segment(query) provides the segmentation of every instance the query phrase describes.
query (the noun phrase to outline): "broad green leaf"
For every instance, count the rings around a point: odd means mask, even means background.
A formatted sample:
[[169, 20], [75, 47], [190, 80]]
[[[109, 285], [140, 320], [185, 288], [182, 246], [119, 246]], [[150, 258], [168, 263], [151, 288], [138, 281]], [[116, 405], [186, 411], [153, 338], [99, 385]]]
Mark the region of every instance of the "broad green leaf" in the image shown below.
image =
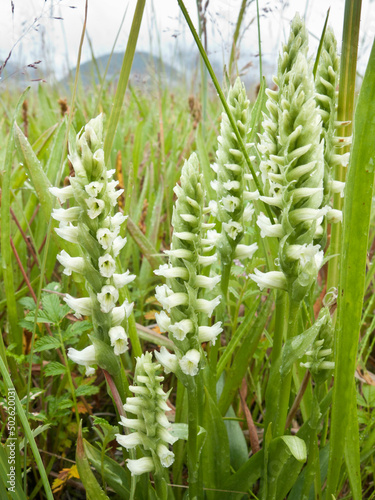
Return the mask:
[[79, 475], [82, 483], [86, 490], [87, 500], [109, 500], [108, 497], [101, 488], [92, 471], [86, 454], [82, 437], [82, 425], [81, 423], [79, 431], [77, 442], [76, 457], [76, 462]]
[[61, 347], [60, 341], [52, 336], [47, 335], [43, 337], [42, 337], [35, 342], [34, 351], [35, 352], [40, 352], [45, 350], [56, 349], [60, 347]]
[[[205, 402], [203, 416], [203, 426], [207, 432], [207, 437], [202, 452], [201, 465], [201, 469], [203, 476], [204, 485], [208, 488], [221, 488], [229, 476], [230, 462], [229, 442], [226, 428], [217, 406], [211, 397], [207, 389], [205, 387]], [[207, 490], [206, 494], [208, 499], [220, 498], [213, 492]]]
[[126, 467], [122, 467], [114, 460], [105, 455], [102, 463], [102, 456], [101, 451], [84, 439], [83, 438], [83, 443], [85, 454], [92, 466], [96, 469], [99, 474], [103, 476], [107, 484], [119, 495], [121, 499], [125, 499], [129, 497], [130, 489], [130, 473]]
[[47, 364], [47, 365], [44, 372], [46, 376], [52, 376], [61, 375], [66, 373], [66, 367], [62, 364], [58, 362], [51, 362]]
[[46, 222], [50, 220], [52, 208], [52, 196], [49, 191], [51, 184], [44, 171], [40, 163], [28, 141], [21, 130], [15, 122], [14, 126], [15, 132], [15, 139], [16, 147], [20, 160], [26, 168], [29, 174], [35, 190], [38, 196]]
[[[373, 97], [375, 93], [375, 41], [374, 41], [358, 100], [354, 120], [353, 141], [346, 183], [343, 223], [342, 255], [340, 261], [340, 281], [339, 286], [337, 320], [335, 335], [335, 364], [331, 429], [329, 472], [327, 482], [327, 495], [335, 494], [339, 478], [346, 440], [356, 438], [356, 443], [352, 442], [351, 451], [359, 457], [359, 442], [357, 430], [354, 436], [349, 436], [350, 429], [349, 420], [354, 413], [351, 408], [356, 406], [355, 393], [347, 389], [352, 387], [354, 377], [363, 303], [367, 258], [368, 239], [375, 172], [375, 143], [373, 139], [375, 135], [375, 101]], [[359, 22], [360, 2], [347, 3], [347, 10], [358, 17]], [[355, 475], [360, 479], [360, 472], [358, 468]], [[354, 491], [361, 490], [360, 484]], [[359, 459], [355, 461], [358, 467]]]

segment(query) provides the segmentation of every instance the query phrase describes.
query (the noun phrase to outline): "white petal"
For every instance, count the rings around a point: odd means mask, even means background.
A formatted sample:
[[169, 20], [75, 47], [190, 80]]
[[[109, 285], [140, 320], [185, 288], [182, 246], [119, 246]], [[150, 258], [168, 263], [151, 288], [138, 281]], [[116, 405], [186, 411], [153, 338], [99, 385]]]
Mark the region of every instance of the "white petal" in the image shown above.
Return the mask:
[[260, 272], [258, 269], [254, 269], [255, 274], [251, 274], [250, 278], [257, 283], [261, 291], [265, 288], [275, 288], [285, 290], [287, 289], [287, 284], [286, 279], [284, 273], [277, 271], [272, 271], [265, 273]]
[[184, 356], [179, 360], [179, 364], [181, 369], [184, 374], [188, 375], [193, 376], [197, 375], [199, 369], [198, 365], [200, 360], [200, 352], [194, 349], [187, 351], [186, 356]]
[[119, 289], [133, 281], [136, 277], [136, 275], [132, 275], [129, 270], [124, 273], [120, 274], [113, 274], [113, 278], [115, 287]]
[[136, 460], [127, 459], [126, 464], [131, 473], [132, 476], [136, 475], [140, 475], [145, 473], [149, 473], [154, 471], [154, 463], [151, 457], [141, 457], [143, 458], [135, 459]]
[[74, 192], [73, 187], [70, 185], [63, 188], [51, 187], [49, 189], [50, 193], [54, 196], [58, 198], [61, 203], [65, 203], [67, 199], [68, 199], [74, 196]]
[[212, 341], [214, 345], [217, 337], [223, 330], [221, 326], [223, 322], [218, 322], [211, 326], [201, 326], [198, 328], [199, 340], [201, 343], [206, 342]]

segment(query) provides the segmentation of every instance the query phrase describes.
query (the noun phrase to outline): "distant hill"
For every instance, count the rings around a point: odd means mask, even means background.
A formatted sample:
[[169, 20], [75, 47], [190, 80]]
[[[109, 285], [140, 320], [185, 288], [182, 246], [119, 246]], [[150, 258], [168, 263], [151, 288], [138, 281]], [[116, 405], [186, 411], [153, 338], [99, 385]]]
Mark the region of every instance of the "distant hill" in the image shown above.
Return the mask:
[[[169, 85], [174, 80], [179, 79], [179, 72], [170, 65], [163, 62], [160, 58], [145, 52], [136, 52], [134, 58], [130, 77], [134, 84], [140, 83], [148, 83], [160, 77], [167, 80]], [[98, 69], [101, 76], [103, 76], [109, 59], [109, 54], [96, 58], [96, 61], [91, 60], [80, 65], [80, 73], [83, 85], [86, 86], [90, 85], [94, 82], [99, 83]], [[118, 80], [120, 73], [124, 55], [123, 53], [113, 53], [110, 62], [106, 78], [115, 82]], [[67, 85], [71, 82], [71, 76], [66, 76], [61, 81], [62, 84]], [[71, 73], [74, 75], [75, 68]]]

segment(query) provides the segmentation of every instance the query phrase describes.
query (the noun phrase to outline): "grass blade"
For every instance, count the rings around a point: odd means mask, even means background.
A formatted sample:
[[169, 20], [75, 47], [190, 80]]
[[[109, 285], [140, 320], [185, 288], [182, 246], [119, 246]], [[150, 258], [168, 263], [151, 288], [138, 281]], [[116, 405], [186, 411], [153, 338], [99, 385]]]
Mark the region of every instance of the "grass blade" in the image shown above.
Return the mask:
[[117, 89], [112, 108], [107, 129], [104, 146], [105, 158], [105, 162], [108, 163], [118, 124], [122, 108], [126, 90], [131, 69], [133, 61], [145, 4], [145, 0], [138, 0], [137, 3], [133, 19], [130, 33], [124, 57]]
[[[343, 455], [345, 439], [354, 439], [348, 436], [348, 420], [351, 415], [351, 407], [355, 404], [352, 391], [348, 391], [348, 387], [352, 387], [355, 368], [364, 292], [368, 238], [375, 171], [375, 145], [373, 139], [375, 135], [375, 102], [373, 98], [375, 91], [375, 42], [374, 42], [359, 97], [355, 115], [353, 143], [345, 194], [342, 265], [340, 271], [340, 285], [338, 299], [338, 320], [335, 337], [335, 381], [333, 392], [331, 443], [327, 491], [328, 498], [336, 492]], [[352, 447], [352, 452], [359, 453], [357, 434], [357, 445]]]

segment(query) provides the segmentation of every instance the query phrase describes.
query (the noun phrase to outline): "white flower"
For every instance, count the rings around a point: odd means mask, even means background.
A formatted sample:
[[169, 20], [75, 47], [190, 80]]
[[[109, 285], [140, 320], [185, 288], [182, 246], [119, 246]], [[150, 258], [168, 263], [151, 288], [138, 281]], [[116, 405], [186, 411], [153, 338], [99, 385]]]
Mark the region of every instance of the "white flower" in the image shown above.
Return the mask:
[[125, 353], [128, 349], [128, 338], [124, 329], [122, 326], [114, 326], [109, 329], [109, 335], [111, 342], [111, 346], [114, 347], [114, 351], [115, 355], [119, 355]]
[[304, 245], [292, 245], [288, 246], [286, 252], [288, 257], [293, 260], [298, 260], [303, 267], [312, 260], [314, 260], [316, 266], [319, 270], [323, 261], [324, 254], [319, 245], [308, 244], [310, 245], [302, 244]]
[[89, 198], [85, 200], [87, 205], [88, 205], [89, 210], [87, 212], [88, 216], [92, 219], [94, 219], [99, 216], [102, 212], [105, 206], [105, 202], [102, 200], [95, 198]]
[[228, 236], [232, 238], [233, 240], [237, 238], [237, 237], [243, 230], [243, 228], [241, 224], [235, 221], [232, 220], [228, 223], [223, 223], [222, 225]]
[[257, 190], [253, 192], [246, 191], [245, 190], [243, 194], [244, 200], [250, 201], [251, 200], [258, 200], [260, 197], [259, 191]]
[[228, 181], [223, 183], [224, 188], [228, 191], [235, 190], [239, 190], [241, 186], [240, 182], [236, 181]]
[[118, 290], [114, 286], [106, 285], [102, 287], [101, 292], [97, 294], [97, 298], [100, 304], [100, 308], [103, 313], [107, 313], [111, 312], [113, 308], [114, 308], [119, 296]]
[[184, 374], [192, 376], [196, 376], [199, 370], [198, 364], [199, 366], [200, 356], [201, 356], [200, 352], [195, 349], [191, 349], [179, 360], [179, 364], [181, 369]]
[[258, 248], [257, 242], [253, 244], [249, 245], [245, 245], [241, 244], [237, 245], [235, 252], [234, 257], [238, 259], [249, 258], [250, 260]]
[[57, 209], [53, 209], [52, 216], [54, 219], [60, 222], [66, 223], [73, 222], [77, 221], [78, 218], [81, 212], [81, 211], [80, 207], [73, 207], [71, 208], [65, 209], [61, 208]]
[[85, 266], [85, 260], [81, 257], [72, 257], [63, 249], [60, 254], [57, 254], [56, 258], [65, 268], [63, 272], [66, 275], [71, 275], [72, 271], [79, 273], [83, 273]]
[[59, 228], [55, 228], [55, 232], [62, 238], [69, 242], [77, 244], [79, 241], [79, 228], [70, 224], [66, 226], [60, 226]]
[[169, 329], [173, 335], [176, 339], [181, 341], [184, 340], [187, 334], [188, 333], [192, 331], [194, 326], [192, 321], [189, 319], [184, 319], [169, 326]]
[[342, 222], [342, 212], [341, 210], [333, 209], [328, 210], [328, 211], [326, 216], [329, 223], [335, 223]]
[[[120, 415], [120, 418], [121, 422], [118, 422], [125, 427], [132, 429], [141, 431], [145, 431], [146, 430], [145, 423], [138, 419], [130, 419]], [[133, 393], [134, 391], [133, 390], [134, 386], [130, 386], [129, 388]], [[145, 389], [146, 388], [140, 387], [141, 389]]]
[[116, 263], [112, 256], [110, 254], [106, 254], [103, 256], [99, 257], [99, 269], [101, 276], [108, 278], [112, 277], [113, 274], [116, 269]]
[[162, 276], [166, 278], [177, 278], [188, 279], [188, 272], [186, 268], [180, 267], [173, 267], [173, 266], [169, 264], [159, 265], [159, 269], [155, 270], [154, 269], [154, 274], [160, 276]]
[[243, 220], [246, 222], [250, 222], [252, 219], [254, 212], [254, 208], [249, 204], [247, 204], [244, 209], [243, 216]]
[[167, 332], [171, 323], [171, 321], [169, 317], [165, 312], [166, 311], [161, 311], [160, 313], [156, 313], [155, 316], [156, 321], [160, 331], [161, 333]]
[[117, 257], [122, 249], [125, 245], [127, 241], [127, 238], [122, 238], [119, 236], [114, 239], [112, 246], [113, 255], [116, 257]]
[[188, 301], [188, 297], [186, 293], [175, 293], [166, 285], [162, 285], [155, 288], [156, 293], [155, 296], [160, 303], [163, 307], [165, 309], [169, 312], [172, 307], [176, 307], [180, 305], [185, 305]]
[[109, 179], [115, 174], [116, 170], [115, 169], [111, 169], [106, 172], [107, 178], [108, 179]]
[[112, 232], [107, 228], [101, 228], [97, 230], [96, 236], [98, 241], [104, 250], [108, 250], [111, 246], [113, 242], [117, 235], [116, 232]]
[[202, 266], [204, 267], [216, 262], [217, 260], [217, 254], [210, 256], [198, 256], [198, 263]]
[[110, 229], [113, 230], [117, 229], [127, 220], [128, 216], [125, 216], [121, 213], [119, 212], [114, 215], [114, 216], [109, 218]]
[[201, 326], [198, 328], [199, 340], [201, 343], [206, 342], [212, 341], [214, 345], [217, 337], [223, 330], [221, 326], [223, 322], [218, 322], [211, 326]]
[[215, 179], [210, 182], [210, 184], [213, 190], [217, 192], [219, 188], [219, 184], [218, 180]]
[[275, 288], [285, 290], [287, 289], [287, 282], [284, 273], [277, 271], [272, 271], [265, 273], [263, 273], [257, 269], [254, 269], [255, 274], [250, 274], [250, 278], [257, 283], [261, 291], [265, 288]]
[[97, 196], [101, 191], [103, 187], [103, 183], [102, 183], [95, 181], [85, 186], [85, 190], [90, 197], [94, 198], [98, 197]]
[[282, 238], [284, 235], [283, 229], [281, 224], [272, 224], [269, 218], [262, 213], [260, 213], [256, 222], [261, 231], [260, 232], [262, 238], [269, 237], [275, 237]]
[[341, 197], [345, 196], [344, 195], [345, 182], [343, 182], [339, 181], [333, 180], [331, 182], [331, 187], [332, 193], [340, 193]]
[[[161, 427], [161, 428], [158, 429], [158, 436], [161, 440], [170, 444], [172, 444], [178, 440], [178, 438], [171, 435], [166, 429]], [[164, 411], [168, 411], [171, 409], [165, 404], [163, 405]]]
[[160, 443], [159, 443], [156, 451], [158, 456], [159, 456], [161, 463], [163, 467], [169, 467], [173, 464], [175, 456], [173, 452], [172, 452], [164, 445]]
[[197, 239], [197, 235], [193, 233], [187, 231], [179, 232], [174, 231], [174, 236], [175, 236], [181, 240], [186, 241], [194, 241]]
[[[124, 189], [120, 189], [118, 190], [114, 190], [108, 191], [108, 196], [109, 196], [112, 207], [116, 206], [118, 197], [122, 196], [121, 195], [124, 191]], [[119, 181], [116, 181], [116, 185], [118, 182]]]
[[54, 196], [58, 198], [61, 203], [65, 203], [67, 199], [68, 199], [74, 196], [74, 194], [73, 187], [70, 185], [63, 188], [51, 187], [49, 189], [50, 193]]
[[197, 299], [196, 303], [196, 307], [197, 311], [207, 313], [208, 317], [212, 317], [213, 311], [217, 306], [220, 302], [221, 296], [219, 296], [212, 300], [198, 299]]
[[95, 348], [92, 344], [81, 351], [79, 351], [73, 348], [69, 348], [67, 352], [68, 357], [74, 362], [78, 364], [86, 367], [86, 376], [89, 376], [95, 373], [95, 369], [90, 366], [97, 363], [96, 359]]
[[176, 356], [176, 355], [169, 353], [169, 352], [165, 347], [161, 347], [160, 352], [159, 352], [155, 350], [154, 354], [157, 360], [164, 368], [165, 373], [167, 374], [171, 372], [175, 374], [178, 368], [178, 360]]
[[204, 288], [211, 290], [214, 288], [221, 279], [220, 275], [212, 277], [208, 277], [203, 275], [197, 275], [196, 278], [196, 286]]
[[140, 475], [144, 473], [149, 473], [154, 471], [154, 463], [152, 458], [150, 457], [141, 457], [143, 458], [135, 459], [136, 460], [127, 459], [126, 464], [131, 473], [132, 476], [136, 475]]
[[202, 238], [201, 241], [203, 245], [216, 245], [216, 244], [220, 238], [220, 234], [215, 230], [208, 230], [207, 233], [206, 238]]
[[116, 439], [119, 444], [128, 450], [131, 449], [135, 448], [137, 446], [142, 444], [141, 434], [137, 432], [135, 432], [125, 435], [120, 434], [116, 434]]
[[125, 273], [119, 274], [113, 274], [113, 278], [115, 287], [119, 289], [133, 281], [136, 277], [136, 275], [132, 275], [128, 269]]
[[134, 302], [130, 303], [126, 299], [123, 304], [121, 306], [113, 308], [112, 311], [112, 326], [116, 326], [121, 325], [121, 324], [125, 318], [129, 318], [132, 312], [134, 306]]
[[240, 200], [239, 198], [234, 196], [229, 195], [223, 198], [222, 197], [221, 203], [224, 208], [227, 212], [233, 212], [237, 209], [240, 204]]
[[192, 257], [192, 253], [190, 250], [182, 249], [178, 249], [174, 250], [172, 249], [170, 250], [165, 250], [164, 253], [169, 256], [171, 256], [182, 259], [189, 259]]
[[216, 217], [218, 213], [218, 205], [216, 201], [215, 200], [211, 200], [208, 205], [209, 210], [214, 218], [215, 217]]
[[68, 294], [65, 294], [64, 300], [70, 308], [75, 311], [75, 315], [79, 320], [83, 314], [85, 316], [92, 314], [92, 303], [91, 299], [86, 297], [84, 298], [75, 298]]
[[304, 208], [299, 208], [294, 210], [289, 213], [289, 219], [292, 224], [298, 224], [303, 222], [307, 222], [316, 220], [323, 215], [326, 215], [327, 211], [328, 211], [329, 207], [323, 207], [322, 209]]

